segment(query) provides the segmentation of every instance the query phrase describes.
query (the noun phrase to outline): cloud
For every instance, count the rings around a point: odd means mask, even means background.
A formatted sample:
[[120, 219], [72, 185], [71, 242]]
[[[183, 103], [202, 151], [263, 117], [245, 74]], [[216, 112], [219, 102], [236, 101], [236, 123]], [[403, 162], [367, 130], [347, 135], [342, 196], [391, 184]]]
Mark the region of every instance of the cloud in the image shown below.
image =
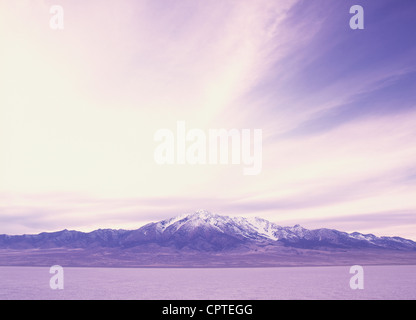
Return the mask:
[[[333, 221], [342, 228], [341, 216], [356, 220], [370, 212], [392, 212], [407, 210], [409, 221], [414, 208], [415, 142], [415, 44], [411, 32], [415, 25], [412, 15], [414, 2], [406, 1], [394, 5], [387, 0], [365, 4], [366, 30], [356, 32], [349, 29], [349, 6], [354, 2], [304, 1], [175, 1], [169, 2], [144, 0], [102, 4], [97, 1], [64, 3], [65, 27], [61, 33], [48, 29], [49, 1], [14, 4], [10, 2], [0, 4], [0, 33], [5, 49], [1, 51], [0, 98], [0, 149], [4, 155], [0, 159], [0, 207], [1, 233], [15, 233], [73, 228], [87, 230], [101, 227], [133, 228], [137, 225], [201, 208], [224, 214], [241, 215], [259, 215], [274, 221]], [[185, 121], [190, 128], [263, 129], [263, 172], [257, 177], [242, 176], [242, 166], [159, 166], [154, 163], [154, 133], [161, 128], [174, 129], [178, 121]]]

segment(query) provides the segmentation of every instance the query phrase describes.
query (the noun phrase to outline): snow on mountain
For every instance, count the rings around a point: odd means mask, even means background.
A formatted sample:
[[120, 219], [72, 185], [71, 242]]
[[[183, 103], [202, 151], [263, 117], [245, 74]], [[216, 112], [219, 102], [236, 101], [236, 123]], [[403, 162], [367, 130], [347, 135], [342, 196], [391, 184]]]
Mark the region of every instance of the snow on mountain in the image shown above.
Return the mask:
[[416, 243], [411, 240], [395, 237], [377, 237], [371, 234], [362, 234], [357, 232], [349, 233], [324, 228], [309, 230], [297, 225], [290, 227], [283, 227], [261, 218], [255, 217], [231, 217], [214, 214], [205, 210], [199, 210], [189, 214], [184, 214], [158, 222], [148, 224], [136, 230], [123, 230], [101, 229], [88, 233], [64, 230], [59, 232], [17, 236], [0, 235], [0, 248], [50, 248], [59, 247], [76, 248], [99, 247], [115, 247], [128, 248], [151, 244], [163, 247], [173, 247], [177, 249], [187, 248], [202, 251], [221, 251], [240, 247], [267, 246], [282, 246], [307, 249], [353, 248], [355, 249], [376, 248], [400, 250], [416, 250]]
[[168, 232], [177, 231], [181, 229], [185, 229], [189, 230], [202, 227], [215, 230], [222, 233], [232, 234], [249, 239], [263, 239], [278, 240], [277, 233], [280, 227], [266, 220], [259, 218], [230, 217], [217, 215], [205, 210], [199, 210], [193, 213], [180, 215], [176, 217], [158, 222], [155, 226], [156, 230], [161, 233]]
[[[137, 234], [145, 232], [148, 240], [152, 239], [150, 235], [154, 236], [153, 240], [163, 243], [187, 245], [194, 246], [190, 242], [195, 241], [195, 246], [201, 245], [201, 241], [214, 243], [216, 247], [236, 246], [244, 243], [251, 242], [275, 244], [279, 243], [288, 246], [306, 248], [329, 247], [359, 248], [372, 247], [400, 249], [407, 249], [416, 248], [416, 242], [397, 237], [377, 237], [371, 234], [366, 235], [356, 232], [350, 234], [336, 230], [323, 228], [314, 230], [309, 230], [297, 225], [290, 227], [283, 227], [261, 218], [255, 217], [232, 217], [215, 214], [205, 210], [199, 210], [193, 213], [182, 215], [145, 226], [137, 230]], [[220, 243], [222, 238], [225, 243]]]

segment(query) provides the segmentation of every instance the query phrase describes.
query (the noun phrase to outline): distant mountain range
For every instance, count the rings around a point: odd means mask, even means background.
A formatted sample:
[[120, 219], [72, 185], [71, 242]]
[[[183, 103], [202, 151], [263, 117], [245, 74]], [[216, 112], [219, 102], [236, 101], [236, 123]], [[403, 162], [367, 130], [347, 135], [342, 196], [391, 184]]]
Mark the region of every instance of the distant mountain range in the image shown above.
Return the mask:
[[65, 230], [51, 233], [42, 233], [35, 235], [0, 235], [0, 248], [20, 249], [75, 248], [110, 247], [128, 248], [150, 244], [154, 244], [164, 247], [172, 247], [178, 249], [190, 249], [200, 251], [221, 251], [233, 249], [244, 246], [282, 245], [288, 247], [311, 249], [334, 248], [378, 248], [400, 250], [416, 250], [416, 242], [398, 237], [377, 237], [371, 234], [348, 233], [326, 228], [309, 230], [297, 225], [290, 227], [283, 227], [260, 218], [229, 217], [213, 214], [207, 211], [201, 210], [191, 214], [182, 215], [155, 223], [148, 224], [136, 230], [124, 230], [102, 229], [87, 233], [76, 231]]
[[[372, 257], [372, 261], [380, 261], [381, 256], [401, 258], [396, 261], [388, 260], [392, 263], [416, 263], [416, 242], [398, 237], [377, 237], [371, 234], [348, 233], [326, 228], [309, 230], [297, 225], [290, 227], [283, 227], [260, 218], [229, 217], [213, 214], [203, 209], [194, 213], [182, 215], [155, 223], [148, 224], [136, 230], [126, 230], [100, 229], [88, 233], [67, 230], [33, 235], [0, 235], [0, 265], [36, 265], [60, 259], [71, 265], [150, 266], [204, 266], [204, 260], [207, 266], [222, 266], [227, 260], [229, 265], [235, 265], [235, 257], [240, 265], [249, 266], [256, 263], [244, 260], [245, 255], [251, 259], [255, 256], [269, 265], [300, 264], [333, 264], [354, 257]], [[299, 255], [306, 259], [299, 260]]]

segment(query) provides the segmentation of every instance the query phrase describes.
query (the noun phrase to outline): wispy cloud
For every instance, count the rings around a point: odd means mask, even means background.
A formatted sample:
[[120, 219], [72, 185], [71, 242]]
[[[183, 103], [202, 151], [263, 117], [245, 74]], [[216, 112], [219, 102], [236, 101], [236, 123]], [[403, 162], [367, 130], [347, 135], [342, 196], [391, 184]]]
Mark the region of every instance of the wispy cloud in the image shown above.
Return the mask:
[[[65, 11], [65, 28], [61, 33], [49, 29], [51, 1], [5, 1], [0, 4], [0, 36], [3, 45], [0, 54], [0, 193], [0, 233], [17, 233], [70, 228], [85, 230], [101, 227], [134, 228], [138, 225], [202, 207], [224, 214], [260, 215], [278, 223], [321, 223], [326, 227], [368, 229], [373, 218], [373, 230], [415, 238], [416, 234], [405, 226], [413, 223], [415, 179], [416, 66], [414, 60], [416, 45], [413, 34], [416, 24], [412, 15], [416, 7], [414, 1], [374, 1], [365, 4], [366, 29], [358, 31], [349, 30], [349, 8], [354, 2], [312, 1], [177, 1], [141, 0], [116, 3], [93, 1], [82, 3], [61, 1]], [[256, 177], [241, 176], [241, 168], [230, 166], [157, 166], [152, 158], [155, 146], [153, 135], [160, 128], [174, 129], [178, 120], [184, 120], [190, 128], [258, 128], [263, 130], [263, 171]], [[391, 219], [376, 219], [379, 211], [384, 218], [391, 212], [407, 212], [403, 215], [391, 215]]]

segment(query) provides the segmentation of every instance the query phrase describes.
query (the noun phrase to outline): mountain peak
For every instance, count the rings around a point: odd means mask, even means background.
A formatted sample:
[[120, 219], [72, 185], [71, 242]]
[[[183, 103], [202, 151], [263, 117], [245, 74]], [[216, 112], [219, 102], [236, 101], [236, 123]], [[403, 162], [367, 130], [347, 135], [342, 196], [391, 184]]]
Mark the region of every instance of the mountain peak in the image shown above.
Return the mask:
[[196, 217], [205, 219], [206, 218], [212, 218], [217, 216], [219, 215], [214, 214], [207, 210], [203, 209], [199, 209], [194, 212], [195, 213], [189, 214], [189, 217]]
[[53, 233], [42, 233], [38, 235], [14, 236], [0, 235], [0, 248], [50, 248], [57, 247], [84, 248], [97, 246], [110, 247], [135, 247], [152, 244], [164, 247], [188, 248], [205, 251], [214, 250], [219, 251], [233, 248], [274, 246], [279, 247], [283, 246], [287, 247], [307, 249], [336, 248], [378, 248], [416, 251], [416, 243], [410, 240], [394, 237], [379, 237], [369, 234], [362, 234], [357, 232], [349, 233], [324, 228], [312, 230], [306, 229], [298, 224], [292, 227], [283, 227], [264, 219], [256, 217], [232, 217], [215, 214], [200, 208], [192, 213], [188, 213], [154, 223], [150, 223], [136, 230], [98, 230], [88, 233], [64, 230]]

